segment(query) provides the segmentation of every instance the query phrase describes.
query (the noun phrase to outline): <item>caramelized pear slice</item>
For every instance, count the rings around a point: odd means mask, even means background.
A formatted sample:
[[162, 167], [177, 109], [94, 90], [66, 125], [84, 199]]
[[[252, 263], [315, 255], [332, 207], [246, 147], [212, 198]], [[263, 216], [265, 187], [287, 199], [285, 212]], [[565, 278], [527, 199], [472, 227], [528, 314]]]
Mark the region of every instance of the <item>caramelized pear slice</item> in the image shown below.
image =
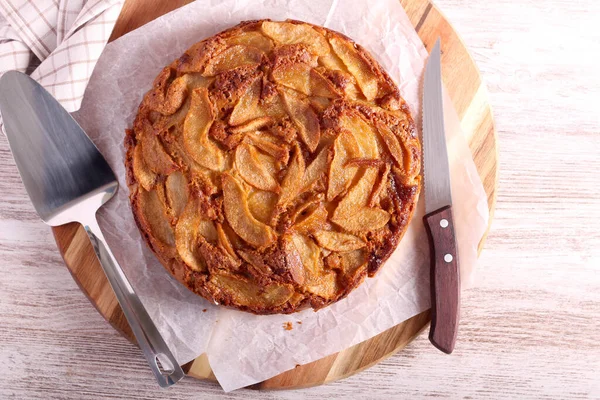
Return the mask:
[[376, 98], [378, 91], [378, 83], [377, 76], [372, 70], [370, 65], [367, 61], [350, 42], [341, 39], [337, 37], [331, 37], [329, 41], [334, 51], [343, 62], [350, 73], [355, 77], [362, 92], [367, 100], [371, 101]]
[[346, 131], [342, 131], [335, 140], [333, 149], [334, 155], [329, 170], [329, 177], [327, 193], [327, 199], [331, 201], [342, 192], [348, 188], [352, 181], [357, 171], [357, 166], [347, 166], [348, 161], [359, 155], [359, 148], [354, 135]]
[[356, 274], [359, 270], [367, 267], [367, 252], [363, 249], [359, 249], [354, 251], [344, 252], [339, 254], [341, 258], [341, 266], [342, 270], [346, 276], [351, 276]]
[[302, 100], [288, 90], [282, 90], [281, 93], [288, 112], [294, 123], [298, 129], [301, 138], [311, 152], [315, 151], [318, 145], [320, 138], [320, 127], [318, 117], [306, 100]]
[[277, 203], [278, 199], [278, 195], [272, 192], [259, 190], [255, 190], [250, 195], [248, 199], [248, 204], [251, 214], [257, 219], [262, 222], [266, 224], [270, 223], [273, 211]]
[[304, 267], [306, 274], [305, 274], [308, 280], [314, 280], [319, 276], [322, 271], [318, 262], [321, 260], [320, 249], [310, 238], [304, 235], [296, 233], [292, 235], [292, 243], [294, 244], [298, 251]]
[[333, 251], [341, 252], [354, 250], [362, 248], [366, 246], [366, 243], [358, 237], [350, 234], [333, 231], [322, 230], [313, 233], [313, 235], [321, 247]]
[[187, 73], [179, 78], [184, 79], [188, 90], [190, 93], [194, 89], [202, 87], [207, 88], [214, 82], [214, 78], [210, 77], [205, 77], [201, 74], [192, 72], [193, 73]]
[[299, 43], [305, 45], [310, 52], [318, 56], [326, 55], [331, 50], [325, 37], [310, 26], [302, 23], [297, 24], [288, 22], [280, 22], [264, 21], [261, 26], [263, 33], [274, 40], [277, 44], [294, 44]]
[[305, 162], [301, 151], [298, 145], [295, 146], [294, 154], [282, 183], [281, 192], [278, 202], [278, 206], [282, 207], [296, 197], [300, 190], [302, 181], [305, 171]]
[[369, 198], [368, 205], [370, 207], [375, 207], [379, 202], [381, 194], [388, 183], [388, 179], [391, 168], [389, 163], [385, 163], [383, 169], [383, 171], [378, 178]]
[[204, 218], [199, 218], [197, 231], [199, 235], [203, 237], [207, 242], [213, 245], [217, 243], [218, 237], [217, 231], [214, 223], [212, 220]]
[[307, 214], [302, 218], [298, 218], [295, 222], [293, 229], [298, 232], [305, 233], [310, 233], [317, 230], [322, 230], [327, 223], [327, 219], [328, 215], [327, 211], [325, 207], [321, 202], [317, 206], [307, 210]]
[[331, 99], [324, 97], [310, 97], [309, 101], [311, 106], [319, 113], [324, 112], [331, 104]]
[[230, 130], [233, 134], [240, 133], [253, 132], [265, 127], [273, 123], [273, 118], [267, 116], [259, 117], [232, 128]]
[[192, 92], [190, 108], [183, 125], [183, 135], [184, 145], [187, 151], [197, 163], [206, 168], [217, 171], [224, 171], [226, 162], [224, 152], [213, 142], [208, 138], [208, 132], [213, 122], [215, 117], [212, 105], [208, 97], [208, 91], [204, 88], [198, 88]]
[[356, 81], [356, 79], [353, 75], [349, 73], [340, 58], [335, 55], [336, 54], [332, 52], [324, 57], [320, 57], [318, 61], [320, 66], [325, 67], [328, 72], [329, 79], [331, 79], [330, 84], [335, 82], [334, 86], [337, 92], [341, 91], [348, 97], [354, 100], [359, 99], [365, 99]]
[[360, 157], [374, 159], [378, 159], [379, 155], [377, 138], [375, 130], [361, 117], [356, 113], [352, 112], [352, 113], [343, 115], [340, 119], [340, 126], [345, 129], [351, 132], [355, 137], [360, 150]]
[[272, 72], [273, 79], [279, 84], [298, 91], [308, 96], [311, 95], [311, 89], [310, 74], [311, 68], [308, 64], [300, 63], [285, 63], [276, 67]]
[[249, 46], [257, 48], [266, 53], [270, 52], [273, 48], [273, 41], [265, 36], [261, 33], [257, 31], [247, 31], [240, 35], [236, 35], [232, 37], [225, 39], [228, 46], [239, 45]]
[[314, 69], [310, 69], [310, 96], [318, 96], [328, 98], [334, 98], [339, 97], [339, 93], [335, 86], [326, 78], [319, 72]]
[[161, 181], [157, 181], [157, 183], [154, 188], [154, 190], [156, 193], [158, 197], [167, 216], [170, 218], [172, 217], [166, 194], [165, 184]]
[[259, 133], [249, 133], [246, 137], [248, 141], [262, 151], [268, 154], [276, 160], [284, 164], [287, 164], [289, 160], [289, 149], [279, 144], [279, 140], [271, 136]]
[[329, 53], [318, 58], [318, 64], [330, 70], [337, 71], [341, 71], [347, 74], [347, 70], [345, 65], [341, 59], [337, 56], [335, 52], [329, 52]]
[[305, 281], [305, 272], [303, 264], [302, 259], [297, 248], [294, 243], [290, 234], [284, 234], [281, 239], [282, 251], [285, 261], [285, 265], [286, 269], [289, 273], [294, 282], [299, 285], [303, 285]]
[[159, 137], [151, 132], [143, 132], [140, 140], [146, 165], [154, 172], [161, 175], [168, 175], [178, 168], [177, 164], [173, 161], [171, 157], [165, 150], [160, 142]]
[[262, 60], [263, 52], [259, 49], [253, 46], [235, 45], [219, 53], [215, 56], [209, 59], [209, 60], [205, 67], [203, 75], [208, 76], [213, 76], [239, 67], [258, 66]]
[[240, 183], [234, 177], [227, 173], [224, 173], [222, 178], [224, 210], [226, 218], [232, 228], [243, 240], [256, 247], [263, 247], [267, 246], [275, 240], [276, 236], [272, 228], [254, 218], [250, 212], [247, 201], [247, 194]]
[[260, 164], [268, 171], [268, 173], [275, 177], [278, 172], [279, 172], [280, 168], [272, 157], [266, 154], [257, 151], [256, 153], [257, 159], [258, 159]]
[[420, 145], [417, 139], [412, 139], [403, 141], [404, 155], [404, 167], [407, 177], [411, 178], [410, 180], [418, 177], [421, 168], [420, 157]]
[[413, 153], [418, 154], [418, 142], [414, 139], [409, 137], [405, 137], [401, 144], [400, 140], [398, 138], [387, 125], [377, 121], [376, 124], [377, 129], [394, 161], [398, 168], [408, 177], [415, 177], [419, 171], [419, 163], [414, 160]]
[[272, 73], [273, 79], [279, 84], [298, 91], [308, 96], [318, 96], [328, 98], [334, 98], [340, 96], [334, 85], [327, 79], [317, 71], [311, 68], [308, 64], [300, 63], [294, 64], [282, 64], [274, 69]]
[[233, 126], [237, 126], [256, 118], [262, 117], [258, 103], [260, 98], [261, 90], [261, 79], [259, 75], [248, 87], [245, 93], [240, 97], [229, 118], [229, 124]]
[[138, 145], [133, 149], [132, 164], [133, 174], [143, 189], [147, 191], [151, 191], [155, 184], [157, 179], [157, 175], [148, 167], [143, 156], [142, 146], [139, 142]]
[[205, 77], [198, 73], [189, 73], [175, 79], [169, 86], [167, 90], [166, 95], [157, 88], [147, 94], [145, 99], [150, 108], [166, 116], [171, 115], [178, 111], [182, 106], [188, 95], [194, 89], [200, 87], [207, 87], [213, 82], [213, 78]]
[[374, 230], [381, 228], [386, 225], [390, 217], [389, 213], [380, 209], [366, 207], [372, 190], [378, 175], [378, 169], [372, 168], [368, 168], [358, 182], [351, 188], [346, 196], [340, 201], [333, 214], [331, 221], [348, 231], [355, 232]]
[[333, 300], [337, 295], [340, 291], [339, 284], [337, 278], [337, 274], [333, 271], [325, 271], [319, 278], [311, 281], [312, 284], [309, 284], [305, 286], [308, 292], [314, 294], [323, 298], [327, 300]]
[[362, 94], [359, 87], [354, 83], [350, 83], [344, 88], [344, 92], [350, 99], [355, 100], [362, 98]]
[[247, 307], [251, 309], [260, 309], [277, 307], [287, 302], [293, 295], [294, 291], [291, 285], [274, 283], [264, 286], [239, 275], [219, 274], [212, 274], [208, 283], [216, 292], [223, 294], [223, 297], [232, 299], [230, 303]]
[[198, 206], [197, 201], [193, 200], [188, 203], [179, 219], [175, 229], [175, 242], [177, 251], [183, 262], [196, 271], [206, 271], [206, 264], [198, 252], [198, 229], [199, 225]]
[[[145, 99], [149, 107], [153, 110], [165, 115], [170, 115], [176, 112], [181, 106], [188, 93], [187, 80], [186, 76], [184, 76], [177, 78], [169, 85], [165, 95], [164, 87], [161, 83], [160, 87], [156, 87], [145, 96]], [[167, 80], [163, 82], [167, 85]]]
[[[351, 187], [346, 196], [342, 199], [338, 205], [339, 212], [345, 213], [345, 212], [354, 208], [363, 207], [367, 205], [371, 191], [377, 179], [378, 171], [376, 168], [367, 168], [362, 176], [355, 185]], [[338, 212], [337, 208], [335, 212]]]
[[281, 120], [283, 118], [288, 115], [287, 110], [284, 103], [279, 94], [273, 96], [270, 100], [265, 102], [261, 107], [261, 112], [277, 120]]
[[302, 187], [301, 191], [303, 192], [310, 189], [311, 185], [325, 174], [327, 173], [327, 168], [328, 164], [329, 154], [330, 147], [324, 147], [318, 154], [308, 167], [305, 172], [301, 185]]
[[230, 256], [235, 259], [239, 259], [232, 244], [228, 236], [225, 232], [221, 224], [217, 222], [216, 227], [216, 231], [217, 235], [218, 245], [226, 251]]
[[403, 153], [402, 148], [398, 139], [394, 133], [390, 129], [386, 124], [377, 121], [376, 124], [377, 130], [379, 134], [386, 146], [390, 154], [398, 167], [403, 168], [405, 167]]
[[160, 199], [156, 190], [148, 191], [141, 189], [138, 190], [139, 201], [138, 206], [140, 210], [142, 210], [144, 220], [143, 224], [149, 227], [152, 235], [161, 242], [169, 246], [175, 246], [175, 240], [172, 228], [170, 224], [169, 219], [162, 201]]
[[180, 108], [173, 114], [160, 116], [153, 125], [153, 130], [155, 134], [162, 132], [166, 132], [170, 130], [174, 127], [178, 126], [183, 122], [187, 115], [189, 111], [191, 101], [186, 100]]
[[279, 185], [275, 179], [267, 170], [262, 163], [259, 162], [256, 149], [252, 146], [243, 142], [237, 148], [235, 154], [235, 166], [241, 177], [249, 184], [259, 189], [267, 191], [278, 192], [280, 191]]
[[365, 207], [356, 209], [351, 215], [345, 214], [334, 214], [332, 221], [346, 230], [352, 232], [373, 231], [384, 227], [388, 222], [390, 218], [390, 214], [383, 210], [376, 208], [369, 208]]
[[298, 250], [305, 270], [305, 289], [309, 292], [327, 299], [331, 299], [340, 291], [337, 283], [337, 275], [332, 271], [325, 271], [321, 257], [321, 252], [319, 247], [309, 238], [304, 235], [298, 234], [292, 235], [292, 241]]
[[227, 222], [225, 220], [223, 224], [221, 224], [223, 232], [227, 235], [229, 241], [233, 247], [233, 248], [237, 250], [242, 248], [246, 246], [246, 245], [242, 239], [236, 234]]
[[168, 176], [165, 182], [166, 194], [168, 204], [175, 218], [180, 216], [188, 202], [189, 192], [187, 181], [184, 175], [180, 171], [176, 171]]

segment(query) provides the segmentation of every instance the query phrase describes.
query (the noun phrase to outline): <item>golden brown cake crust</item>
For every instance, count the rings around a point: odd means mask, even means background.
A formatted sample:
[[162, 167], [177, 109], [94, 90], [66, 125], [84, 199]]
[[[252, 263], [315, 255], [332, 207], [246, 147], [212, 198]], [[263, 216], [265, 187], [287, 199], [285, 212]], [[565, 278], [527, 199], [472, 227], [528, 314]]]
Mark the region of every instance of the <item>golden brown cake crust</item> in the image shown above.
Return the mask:
[[298, 21], [277, 22], [262, 20], [247, 21], [194, 45], [159, 74], [141, 102], [133, 126], [125, 135], [127, 181], [133, 213], [143, 238], [167, 270], [190, 290], [216, 303], [259, 314], [291, 313], [307, 307], [319, 309], [347, 296], [367, 276], [373, 276], [396, 248], [412, 217], [420, 190], [421, 147], [409, 109], [391, 78], [363, 48], [337, 32]]

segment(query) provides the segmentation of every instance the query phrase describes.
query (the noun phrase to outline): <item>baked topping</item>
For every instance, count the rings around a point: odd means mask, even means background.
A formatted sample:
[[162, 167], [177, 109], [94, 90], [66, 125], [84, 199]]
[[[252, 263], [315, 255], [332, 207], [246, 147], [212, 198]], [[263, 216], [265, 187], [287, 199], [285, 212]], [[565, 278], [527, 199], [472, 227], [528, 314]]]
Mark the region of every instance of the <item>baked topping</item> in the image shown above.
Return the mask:
[[127, 168], [133, 211], [143, 236], [165, 267], [188, 288], [214, 302], [257, 313], [288, 313], [310, 306], [317, 309], [343, 298], [368, 275], [373, 275], [396, 247], [410, 220], [419, 192], [420, 147], [409, 112], [394, 83], [364, 49], [336, 32], [297, 21], [275, 22], [266, 20], [243, 23], [197, 44], [161, 72], [140, 105], [133, 129], [126, 132]]

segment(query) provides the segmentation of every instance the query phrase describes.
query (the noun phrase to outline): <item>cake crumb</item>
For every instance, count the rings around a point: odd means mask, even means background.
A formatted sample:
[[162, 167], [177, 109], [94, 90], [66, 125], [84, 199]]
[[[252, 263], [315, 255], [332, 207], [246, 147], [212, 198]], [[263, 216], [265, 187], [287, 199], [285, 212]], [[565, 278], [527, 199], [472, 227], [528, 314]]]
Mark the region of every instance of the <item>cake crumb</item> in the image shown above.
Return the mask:
[[207, 312], [207, 309], [203, 309], [202, 312]]
[[301, 321], [297, 321], [297, 324], [302, 324], [302, 322]]
[[293, 329], [293, 326], [291, 322], [285, 322], [283, 325], [284, 329], [289, 331]]

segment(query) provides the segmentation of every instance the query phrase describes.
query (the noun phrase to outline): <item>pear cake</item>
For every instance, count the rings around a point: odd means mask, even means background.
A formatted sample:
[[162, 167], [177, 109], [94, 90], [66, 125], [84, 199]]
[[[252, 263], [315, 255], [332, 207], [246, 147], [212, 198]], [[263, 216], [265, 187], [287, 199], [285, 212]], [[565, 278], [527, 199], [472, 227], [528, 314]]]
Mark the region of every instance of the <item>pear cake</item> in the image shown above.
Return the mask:
[[144, 240], [169, 272], [193, 292], [213, 302], [257, 314], [290, 313], [309, 307], [320, 309], [348, 295], [368, 276], [373, 277], [397, 246], [409, 224], [420, 192], [421, 145], [408, 107], [391, 78], [363, 48], [338, 32], [298, 21], [277, 22], [263, 20], [245, 22], [198, 43], [161, 71], [141, 102], [132, 128], [125, 133], [127, 180], [134, 217]]

